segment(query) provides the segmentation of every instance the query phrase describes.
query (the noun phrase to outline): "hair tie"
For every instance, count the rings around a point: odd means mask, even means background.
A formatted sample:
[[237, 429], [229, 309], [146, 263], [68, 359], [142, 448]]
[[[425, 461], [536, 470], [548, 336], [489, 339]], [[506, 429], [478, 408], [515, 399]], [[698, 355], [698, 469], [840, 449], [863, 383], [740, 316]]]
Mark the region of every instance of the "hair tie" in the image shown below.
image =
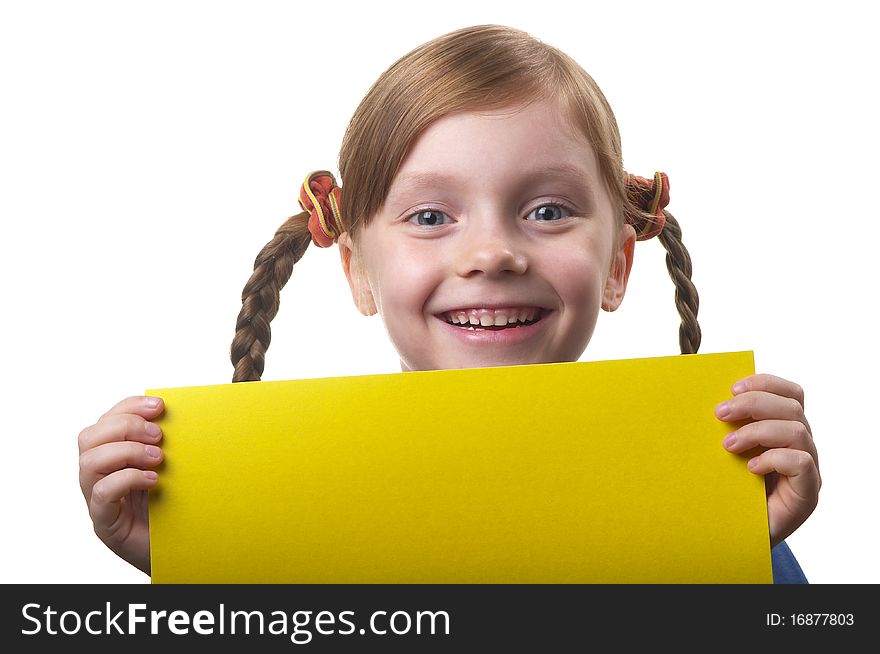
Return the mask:
[[341, 189], [336, 184], [335, 178], [329, 171], [314, 171], [307, 176], [300, 190], [299, 203], [303, 210], [310, 212], [308, 227], [312, 237], [312, 241], [319, 247], [329, 247], [343, 231], [340, 204]]
[[646, 240], [658, 235], [662, 230], [666, 221], [663, 210], [669, 204], [669, 183], [667, 174], [662, 172], [655, 172], [653, 180], [634, 175], [628, 174], [626, 182], [628, 190], [636, 202], [637, 207], [652, 217], [648, 218], [643, 215], [635, 216], [627, 214], [627, 220], [636, 230], [637, 240]]

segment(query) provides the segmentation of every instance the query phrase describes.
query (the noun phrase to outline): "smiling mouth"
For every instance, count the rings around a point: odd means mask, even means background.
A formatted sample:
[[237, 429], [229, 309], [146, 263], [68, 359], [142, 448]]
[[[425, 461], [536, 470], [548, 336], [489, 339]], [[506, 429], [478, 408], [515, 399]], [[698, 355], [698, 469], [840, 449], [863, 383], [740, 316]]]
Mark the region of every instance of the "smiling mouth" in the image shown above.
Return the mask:
[[540, 318], [538, 318], [533, 320], [520, 323], [519, 322], [512, 325], [500, 326], [494, 325], [490, 326], [474, 325], [454, 325], [462, 330], [479, 331], [496, 331], [514, 329], [531, 325], [539, 322]]
[[539, 309], [534, 318], [526, 320], [516, 320], [509, 322], [505, 325], [462, 324], [446, 319], [441, 316], [435, 316], [440, 320], [442, 320], [448, 324], [465, 331], [497, 331], [515, 329], [522, 327], [527, 327], [538, 322], [550, 312], [545, 309]]

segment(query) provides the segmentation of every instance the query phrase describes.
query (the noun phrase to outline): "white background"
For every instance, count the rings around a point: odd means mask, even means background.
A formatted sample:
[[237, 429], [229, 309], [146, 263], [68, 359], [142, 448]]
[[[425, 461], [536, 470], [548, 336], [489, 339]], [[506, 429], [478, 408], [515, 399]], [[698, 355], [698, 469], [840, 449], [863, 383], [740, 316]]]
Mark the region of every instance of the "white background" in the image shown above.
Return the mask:
[[[660, 169], [671, 176], [671, 210], [682, 226], [699, 292], [703, 353], [754, 349], [758, 369], [802, 384], [825, 479], [818, 509], [788, 541], [811, 582], [879, 582], [876, 469], [880, 456], [877, 422], [877, 271], [878, 179], [877, 20], [868, 2], [798, 3], [552, 2], [445, 2], [434, 3], [154, 2], [5, 2], [0, 10], [0, 182], [4, 453], [0, 582], [148, 582], [147, 577], [113, 555], [95, 536], [77, 483], [77, 434], [119, 400], [150, 388], [230, 382], [233, 368], [227, 357], [243, 288], [258, 252], [296, 207], [297, 188], [308, 171], [335, 166], [346, 123], [369, 86], [394, 60], [428, 39], [469, 24], [498, 23], [524, 29], [573, 56], [599, 83], [617, 113], [628, 171], [647, 176]], [[363, 318], [353, 307], [335, 249], [309, 248], [283, 292], [263, 379], [270, 380], [400, 371], [379, 317]], [[659, 241], [639, 242], [627, 299], [617, 314], [604, 314], [583, 360], [676, 355], [678, 319]], [[325, 355], [304, 344], [318, 331], [338, 349]]]

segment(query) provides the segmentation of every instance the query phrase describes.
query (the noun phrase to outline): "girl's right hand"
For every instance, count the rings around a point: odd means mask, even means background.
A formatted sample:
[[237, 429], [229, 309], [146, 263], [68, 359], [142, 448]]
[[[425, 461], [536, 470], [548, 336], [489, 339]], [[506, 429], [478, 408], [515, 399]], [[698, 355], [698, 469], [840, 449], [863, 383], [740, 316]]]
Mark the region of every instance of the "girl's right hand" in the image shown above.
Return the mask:
[[150, 421], [165, 411], [161, 398], [151, 398], [159, 402], [152, 407], [146, 397], [134, 396], [121, 401], [106, 413], [94, 424], [82, 430], [78, 438], [79, 450], [80, 484], [97, 536], [116, 554], [144, 572], [150, 575], [150, 559], [147, 490], [156, 486], [157, 474], [153, 469], [163, 460], [163, 453], [157, 445], [162, 436], [160, 428]]

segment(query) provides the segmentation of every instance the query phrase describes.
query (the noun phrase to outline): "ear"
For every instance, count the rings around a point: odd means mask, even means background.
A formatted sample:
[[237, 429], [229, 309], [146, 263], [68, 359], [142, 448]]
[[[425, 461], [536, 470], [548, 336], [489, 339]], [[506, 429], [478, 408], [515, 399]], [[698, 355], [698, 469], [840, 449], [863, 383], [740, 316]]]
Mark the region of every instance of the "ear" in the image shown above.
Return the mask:
[[608, 275], [603, 293], [603, 299], [602, 308], [609, 312], [615, 311], [622, 303], [632, 266], [636, 239], [635, 229], [629, 224], [624, 224], [619, 235], [620, 245], [612, 257]]
[[338, 238], [337, 243], [340, 253], [343, 269], [349, 284], [354, 302], [360, 312], [367, 317], [377, 313], [376, 307], [363, 264], [355, 249], [349, 232], [343, 232]]

